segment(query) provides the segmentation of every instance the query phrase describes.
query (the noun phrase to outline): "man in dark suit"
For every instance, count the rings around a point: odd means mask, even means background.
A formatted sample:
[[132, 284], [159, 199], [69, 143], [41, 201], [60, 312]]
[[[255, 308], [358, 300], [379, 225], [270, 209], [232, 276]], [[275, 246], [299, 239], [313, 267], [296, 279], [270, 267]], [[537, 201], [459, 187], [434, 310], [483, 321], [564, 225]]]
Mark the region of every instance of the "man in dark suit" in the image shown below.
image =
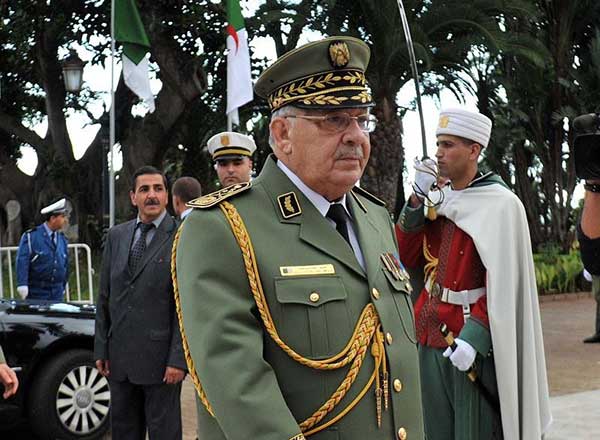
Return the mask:
[[182, 439], [180, 402], [181, 382], [185, 375], [186, 367], [176, 315], [170, 271], [171, 249], [177, 226], [166, 210], [168, 199], [166, 179], [158, 169], [146, 165], [135, 172], [130, 193], [131, 202], [138, 210], [137, 218], [110, 229], [105, 244], [96, 316], [95, 349], [96, 365], [101, 374], [109, 378], [112, 409], [112, 440], [129, 439], [144, 439], [147, 428], [150, 440]]

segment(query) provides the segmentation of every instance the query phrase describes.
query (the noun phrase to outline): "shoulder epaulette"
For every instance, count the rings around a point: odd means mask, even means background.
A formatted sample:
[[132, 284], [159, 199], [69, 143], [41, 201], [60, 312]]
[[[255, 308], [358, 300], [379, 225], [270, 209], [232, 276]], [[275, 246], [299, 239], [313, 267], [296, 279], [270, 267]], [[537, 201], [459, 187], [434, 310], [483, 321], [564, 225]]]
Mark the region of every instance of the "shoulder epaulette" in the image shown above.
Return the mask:
[[190, 201], [186, 205], [187, 207], [200, 209], [204, 209], [212, 207], [227, 199], [228, 199], [247, 190], [252, 186], [252, 182], [245, 182], [243, 183], [235, 184], [209, 194], [200, 197]]
[[30, 233], [34, 231], [35, 231], [36, 228], [34, 227], [35, 228], [30, 228], [25, 231], [24, 230], [24, 234]]
[[356, 193], [366, 198], [372, 202], [379, 205], [385, 207], [387, 203], [367, 191], [362, 188], [355, 186], [352, 190], [353, 193]]

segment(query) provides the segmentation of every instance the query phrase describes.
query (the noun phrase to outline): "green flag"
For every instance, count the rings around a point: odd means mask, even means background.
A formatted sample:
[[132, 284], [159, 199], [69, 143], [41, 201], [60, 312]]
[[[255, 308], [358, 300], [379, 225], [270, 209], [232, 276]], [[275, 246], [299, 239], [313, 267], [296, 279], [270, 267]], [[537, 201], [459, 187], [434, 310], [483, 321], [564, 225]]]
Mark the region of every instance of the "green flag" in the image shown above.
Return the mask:
[[147, 54], [150, 50], [150, 43], [145, 31], [136, 5], [135, 0], [115, 0], [115, 32], [114, 39], [123, 44], [123, 75], [126, 85], [139, 97], [145, 102], [151, 112], [155, 110], [154, 97], [150, 89], [149, 74], [149, 67]]

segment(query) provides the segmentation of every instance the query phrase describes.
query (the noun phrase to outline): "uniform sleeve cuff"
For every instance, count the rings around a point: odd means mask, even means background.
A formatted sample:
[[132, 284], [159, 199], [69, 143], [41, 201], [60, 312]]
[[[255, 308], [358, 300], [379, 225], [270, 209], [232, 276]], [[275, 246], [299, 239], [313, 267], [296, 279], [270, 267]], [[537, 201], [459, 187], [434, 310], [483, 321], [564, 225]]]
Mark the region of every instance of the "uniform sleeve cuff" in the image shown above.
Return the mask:
[[424, 210], [423, 205], [418, 207], [414, 208], [409, 205], [410, 201], [407, 201], [404, 206], [401, 212], [397, 223], [400, 228], [403, 232], [415, 232], [421, 229], [424, 225], [425, 221]]
[[492, 347], [490, 330], [473, 318], [469, 318], [466, 322], [460, 333], [459, 338], [470, 344], [478, 353], [485, 357], [488, 356]]

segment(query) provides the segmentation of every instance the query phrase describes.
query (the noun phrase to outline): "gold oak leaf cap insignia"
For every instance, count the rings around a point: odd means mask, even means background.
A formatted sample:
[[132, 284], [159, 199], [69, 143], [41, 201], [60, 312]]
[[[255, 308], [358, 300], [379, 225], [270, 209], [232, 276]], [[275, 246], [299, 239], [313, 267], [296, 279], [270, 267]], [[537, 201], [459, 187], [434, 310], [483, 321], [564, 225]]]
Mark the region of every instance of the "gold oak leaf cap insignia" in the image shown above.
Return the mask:
[[341, 41], [336, 41], [329, 44], [329, 54], [331, 63], [334, 68], [340, 68], [346, 66], [350, 60], [350, 52], [348, 46], [345, 42]]
[[365, 74], [370, 58], [370, 49], [366, 43], [357, 38], [345, 36], [335, 36], [303, 45], [283, 55], [261, 74], [256, 83], [254, 89], [257, 95], [267, 100], [271, 111], [290, 105], [310, 109], [364, 108], [374, 106]]
[[281, 214], [284, 219], [288, 219], [296, 216], [301, 214], [301, 209], [297, 198], [295, 192], [291, 192], [277, 196], [277, 199]]
[[226, 134], [222, 134], [220, 138], [222, 147], [223, 146], [229, 146], [230, 142], [229, 140], [229, 136]]

